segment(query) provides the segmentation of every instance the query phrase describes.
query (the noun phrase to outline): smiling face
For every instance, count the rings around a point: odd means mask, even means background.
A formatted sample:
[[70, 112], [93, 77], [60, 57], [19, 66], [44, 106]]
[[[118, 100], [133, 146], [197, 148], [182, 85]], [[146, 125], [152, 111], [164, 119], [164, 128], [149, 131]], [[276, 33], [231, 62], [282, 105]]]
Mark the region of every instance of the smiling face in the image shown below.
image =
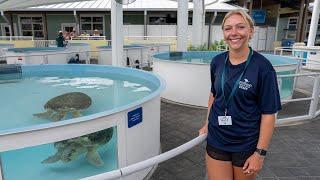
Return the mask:
[[249, 41], [253, 34], [253, 29], [247, 21], [239, 14], [232, 14], [231, 16], [226, 19], [222, 28], [223, 29], [224, 39], [226, 43], [227, 43], [231, 51], [232, 50], [240, 50], [249, 46]]

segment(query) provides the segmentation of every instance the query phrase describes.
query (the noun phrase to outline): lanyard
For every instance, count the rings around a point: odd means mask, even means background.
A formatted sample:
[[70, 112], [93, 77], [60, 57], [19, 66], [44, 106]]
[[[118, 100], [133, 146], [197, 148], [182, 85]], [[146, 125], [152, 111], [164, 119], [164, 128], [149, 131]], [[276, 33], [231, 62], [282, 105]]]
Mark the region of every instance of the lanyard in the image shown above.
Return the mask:
[[224, 89], [225, 81], [225, 71], [228, 58], [228, 53], [225, 59], [222, 75], [221, 81], [221, 85], [223, 97], [225, 105], [225, 117], [227, 114], [227, 107], [228, 107], [232, 97], [233, 97], [236, 92], [237, 88], [239, 85], [240, 81], [244, 74], [244, 73], [250, 62], [252, 57], [253, 51], [251, 47], [249, 47], [250, 51], [247, 59], [245, 67], [243, 71], [237, 80], [234, 85], [227, 101], [226, 100]]

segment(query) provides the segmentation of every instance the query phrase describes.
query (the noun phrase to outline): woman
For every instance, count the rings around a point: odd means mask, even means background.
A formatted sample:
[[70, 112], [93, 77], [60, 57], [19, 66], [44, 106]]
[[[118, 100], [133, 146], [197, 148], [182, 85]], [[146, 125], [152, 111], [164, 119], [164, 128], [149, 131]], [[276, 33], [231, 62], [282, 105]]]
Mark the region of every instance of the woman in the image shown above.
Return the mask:
[[228, 13], [223, 20], [222, 27], [225, 42], [229, 45], [229, 51], [219, 54], [212, 60], [211, 67], [211, 91], [208, 102], [208, 117], [205, 125], [199, 130], [199, 134], [208, 133], [207, 140], [207, 146], [206, 163], [209, 180], [247, 180], [254, 179], [256, 174], [262, 167], [273, 132], [276, 114], [281, 108], [279, 92], [277, 82], [276, 73], [270, 62], [262, 55], [252, 50], [249, 46], [249, 40], [252, 38], [254, 30], [254, 23], [250, 16], [244, 11], [239, 10]]

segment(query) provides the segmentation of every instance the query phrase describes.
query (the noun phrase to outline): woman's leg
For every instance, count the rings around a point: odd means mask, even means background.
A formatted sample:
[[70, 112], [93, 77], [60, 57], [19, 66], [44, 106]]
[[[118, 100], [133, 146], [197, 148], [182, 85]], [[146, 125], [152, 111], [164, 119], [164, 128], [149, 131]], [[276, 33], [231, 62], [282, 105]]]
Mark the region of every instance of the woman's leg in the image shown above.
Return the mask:
[[206, 156], [206, 163], [208, 176], [208, 180], [233, 180], [233, 170], [232, 166], [231, 161], [223, 161], [212, 159], [207, 153]]
[[245, 175], [243, 172], [243, 171], [242, 167], [239, 167], [233, 166], [233, 170], [234, 180], [255, 180], [255, 176], [254, 174], [249, 176]]

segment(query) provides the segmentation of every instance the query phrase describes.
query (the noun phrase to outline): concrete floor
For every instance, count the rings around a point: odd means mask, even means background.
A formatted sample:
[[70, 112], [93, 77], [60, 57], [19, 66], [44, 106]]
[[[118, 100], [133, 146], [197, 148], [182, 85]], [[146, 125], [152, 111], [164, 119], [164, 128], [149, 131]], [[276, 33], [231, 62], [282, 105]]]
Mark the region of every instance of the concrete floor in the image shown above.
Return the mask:
[[[320, 180], [320, 116], [314, 119], [299, 125], [282, 127], [276, 127], [265, 162], [263, 170], [259, 174], [257, 179], [270, 180]], [[161, 107], [161, 139], [162, 151], [165, 152], [185, 143], [197, 137], [199, 127], [200, 129], [205, 121], [207, 111], [204, 109], [194, 108], [166, 102], [162, 102]], [[206, 179], [206, 174], [204, 158], [205, 152], [205, 141], [199, 145], [188, 151], [174, 158], [160, 164], [150, 179], [153, 180], [202, 180]], [[298, 102], [284, 105], [279, 117], [300, 115], [308, 113], [308, 106], [310, 102]], [[302, 94], [300, 90], [294, 93], [294, 97], [308, 97], [312, 91], [312, 77], [311, 80], [303, 80], [298, 82], [297, 87], [304, 90]]]

